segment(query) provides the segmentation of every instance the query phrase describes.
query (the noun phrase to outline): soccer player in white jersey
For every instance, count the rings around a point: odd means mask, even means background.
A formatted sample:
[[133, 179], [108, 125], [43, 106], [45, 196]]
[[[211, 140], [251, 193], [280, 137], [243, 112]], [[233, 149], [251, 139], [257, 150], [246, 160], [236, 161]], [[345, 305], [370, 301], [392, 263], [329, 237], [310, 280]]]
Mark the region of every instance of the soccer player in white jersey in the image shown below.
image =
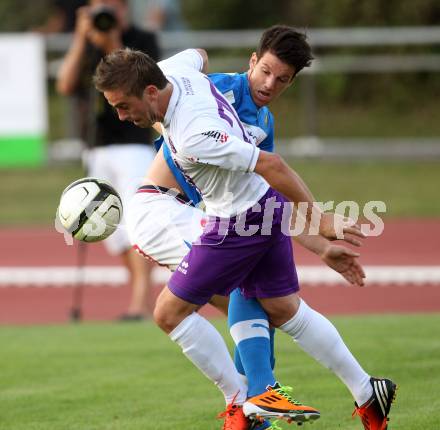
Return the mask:
[[[123, 51], [106, 58], [99, 66], [95, 80], [96, 85], [117, 110], [121, 119], [127, 119], [140, 126], [150, 126], [157, 121], [162, 122], [166, 143], [171, 147], [175, 161], [200, 190], [207, 206], [208, 224], [200, 240], [182, 261], [158, 300], [155, 311], [155, 320], [179, 345], [196, 366], [220, 387], [230, 403], [226, 413], [240, 415], [240, 405], [246, 401], [246, 393], [221, 338], [212, 326], [195, 312], [215, 294], [225, 294], [239, 285], [247, 295], [259, 298], [274, 325], [291, 335], [307, 352], [330, 367], [328, 360], [335, 358], [340, 366], [341, 357], [364, 378], [364, 386], [370, 386], [370, 381], [346, 348], [333, 326], [321, 316], [309, 308], [297, 296], [298, 285], [294, 265], [292, 261], [290, 240], [282, 231], [284, 197], [268, 185], [268, 181], [294, 203], [307, 203], [306, 219], [312, 221], [313, 198], [301, 180], [278, 156], [261, 151], [248, 142], [248, 138], [234, 111], [205, 76], [200, 73], [202, 62], [196, 51], [187, 51], [161, 63], [159, 68], [147, 57], [135, 52]], [[320, 214], [319, 233], [333, 239], [336, 233], [333, 214]], [[359, 233], [354, 226], [348, 225], [342, 230], [346, 233]], [[249, 424], [243, 417], [241, 427], [237, 425], [233, 429], [247, 429]], [[264, 224], [270, 211], [270, 225]], [[324, 334], [322, 339], [317, 339], [316, 333]], [[387, 400], [392, 393], [388, 393], [381, 400]], [[252, 227], [256, 227], [252, 234], [248, 234]]]
[[[201, 224], [204, 220], [204, 213], [189, 204], [188, 199], [197, 204], [202, 199], [197, 191], [190, 185], [172, 160], [171, 153], [167, 146], [163, 145], [137, 194], [126, 209], [128, 216], [127, 226], [133, 245], [141, 254], [173, 269], [188, 251], [188, 245], [194, 242], [202, 232]], [[311, 50], [304, 35], [289, 27], [277, 25], [266, 30], [262, 36], [256, 53], [251, 56], [249, 70], [244, 73], [222, 73], [210, 74], [209, 78], [231, 103], [249, 134], [260, 149], [272, 152], [274, 148], [273, 116], [265, 105], [275, 98], [293, 82], [292, 66], [295, 70], [295, 76], [311, 58]], [[294, 414], [296, 419], [300, 405], [291, 401], [290, 391], [278, 383], [273, 372], [275, 358], [273, 353], [274, 329], [269, 327], [267, 316], [258, 301], [252, 298], [245, 298], [237, 288], [230, 294], [228, 317], [231, 333], [236, 344], [235, 363], [240, 373], [246, 377], [248, 385], [248, 394], [260, 408], [265, 405], [265, 413]], [[359, 255], [347, 248], [333, 244], [321, 236], [302, 234], [294, 235], [294, 240], [318, 255], [331, 267], [340, 273], [350, 282], [356, 285], [362, 285], [363, 270], [354, 257]], [[172, 197], [169, 188], [177, 190], [181, 195]], [[264, 422], [257, 429], [262, 430], [271, 424]], [[222, 304], [217, 296], [213, 304], [218, 307]], [[261, 100], [260, 93], [270, 94]]]

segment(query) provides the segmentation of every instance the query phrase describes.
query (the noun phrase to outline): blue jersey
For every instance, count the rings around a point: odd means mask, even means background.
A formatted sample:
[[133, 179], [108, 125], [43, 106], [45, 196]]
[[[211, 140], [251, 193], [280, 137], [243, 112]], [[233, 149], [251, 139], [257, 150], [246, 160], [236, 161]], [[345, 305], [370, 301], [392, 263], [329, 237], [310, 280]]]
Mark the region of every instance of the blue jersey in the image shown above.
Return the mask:
[[[257, 107], [251, 97], [247, 73], [237, 74], [214, 73], [209, 75], [210, 79], [234, 107], [249, 136], [254, 144], [258, 146], [261, 150], [273, 152], [274, 148], [273, 133], [273, 116], [267, 107]], [[193, 185], [188, 183], [181, 172], [175, 165], [172, 159], [170, 150], [167, 145], [163, 145], [163, 151], [164, 157], [168, 165], [179, 185], [187, 196], [196, 206], [202, 199], [200, 195]], [[162, 137], [155, 141], [156, 150], [159, 150], [163, 142]]]

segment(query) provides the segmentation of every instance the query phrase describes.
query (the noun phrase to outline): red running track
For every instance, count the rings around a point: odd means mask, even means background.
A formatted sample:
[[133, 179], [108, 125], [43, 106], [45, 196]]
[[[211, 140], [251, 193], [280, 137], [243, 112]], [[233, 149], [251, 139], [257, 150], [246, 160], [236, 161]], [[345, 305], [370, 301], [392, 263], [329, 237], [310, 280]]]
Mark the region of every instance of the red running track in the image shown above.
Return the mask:
[[[440, 285], [368, 285], [363, 289], [351, 287], [342, 284], [333, 286], [302, 286], [302, 296], [317, 309], [326, 314], [383, 313], [398, 312], [440, 312]], [[384, 233], [378, 237], [371, 237], [366, 240], [361, 250], [361, 262], [365, 265], [419, 265], [440, 266], [440, 219], [428, 219], [424, 220], [386, 220]], [[0, 266], [6, 267], [35, 266], [74, 266], [76, 262], [76, 246], [67, 246], [62, 235], [49, 228], [0, 229]], [[0, 287], [0, 324], [60, 323], [68, 321], [72, 297], [72, 288], [38, 288]], [[85, 287], [83, 317], [87, 320], [112, 320], [124, 311], [127, 305], [130, 292], [128, 288], [103, 287]], [[119, 259], [107, 255], [101, 244], [88, 245], [87, 265], [120, 265]], [[299, 247], [295, 247], [295, 257], [297, 265], [321, 265], [320, 259]], [[205, 315], [214, 316], [220, 315], [211, 309], [205, 310]], [[151, 303], [160, 289], [158, 285], [151, 294]]]

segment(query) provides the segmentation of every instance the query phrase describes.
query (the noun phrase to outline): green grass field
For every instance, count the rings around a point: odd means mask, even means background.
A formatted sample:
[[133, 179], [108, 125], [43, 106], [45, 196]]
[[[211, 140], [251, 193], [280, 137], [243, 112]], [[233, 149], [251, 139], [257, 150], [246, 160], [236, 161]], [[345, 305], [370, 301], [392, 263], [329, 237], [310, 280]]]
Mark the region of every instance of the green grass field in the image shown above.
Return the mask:
[[[356, 201], [361, 205], [370, 200], [380, 200], [385, 202], [387, 206], [386, 216], [395, 217], [440, 217], [440, 206], [434, 196], [438, 194], [438, 185], [440, 181], [440, 170], [438, 162], [397, 162], [393, 163], [381, 162], [350, 162], [296, 161], [290, 160], [291, 164], [306, 181], [318, 200], [325, 201], [333, 200], [337, 203], [346, 200]], [[61, 192], [72, 180], [85, 176], [78, 164], [29, 169], [0, 169], [0, 194], [5, 203], [0, 212], [0, 226], [20, 225], [52, 225]]]
[[[1, 351], [0, 358], [0, 430], [115, 430], [166, 429], [212, 430], [221, 428], [221, 422], [214, 417], [224, 406], [220, 392], [185, 359], [178, 348], [151, 323], [141, 324], [96, 324], [61, 326], [1, 327], [0, 336]], [[440, 421], [440, 398], [438, 394], [440, 383], [440, 340], [438, 333], [440, 314], [427, 315], [336, 317], [332, 319], [354, 354], [360, 359], [367, 371], [375, 375], [388, 375], [399, 383], [398, 397], [391, 414], [390, 430], [438, 430]], [[277, 335], [277, 376], [285, 384], [293, 385], [297, 398], [320, 409], [323, 417], [310, 428], [316, 430], [361, 429], [360, 420], [351, 418], [353, 404], [350, 394], [338, 379], [307, 356], [284, 334]], [[215, 324], [226, 334], [225, 321], [219, 320]], [[282, 428], [297, 428], [286, 425]]]

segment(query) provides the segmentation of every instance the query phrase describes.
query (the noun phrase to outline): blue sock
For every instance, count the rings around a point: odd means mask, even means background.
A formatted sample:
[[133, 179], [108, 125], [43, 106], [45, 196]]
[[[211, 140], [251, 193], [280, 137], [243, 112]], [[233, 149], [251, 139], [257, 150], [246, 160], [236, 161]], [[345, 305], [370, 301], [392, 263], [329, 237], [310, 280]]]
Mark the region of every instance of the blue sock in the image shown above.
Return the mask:
[[271, 354], [270, 358], [271, 362], [271, 367], [273, 371], [275, 368], [275, 357], [274, 344], [275, 334], [275, 330], [274, 328], [270, 328], [270, 346]]
[[242, 364], [241, 359], [238, 348], [235, 345], [234, 352], [234, 360], [235, 366], [237, 370], [241, 375], [245, 375], [245, 371]]
[[248, 396], [251, 397], [260, 394], [266, 390], [267, 385], [272, 385], [276, 382], [272, 370], [272, 363], [274, 363], [273, 352], [273, 339], [271, 340], [269, 325], [267, 316], [265, 312], [258, 301], [254, 299], [245, 299], [238, 288], [231, 293], [230, 298], [228, 314], [228, 320], [229, 328], [239, 354], [239, 360], [237, 360], [238, 354], [235, 354], [236, 364], [238, 371], [243, 370], [248, 380]]

